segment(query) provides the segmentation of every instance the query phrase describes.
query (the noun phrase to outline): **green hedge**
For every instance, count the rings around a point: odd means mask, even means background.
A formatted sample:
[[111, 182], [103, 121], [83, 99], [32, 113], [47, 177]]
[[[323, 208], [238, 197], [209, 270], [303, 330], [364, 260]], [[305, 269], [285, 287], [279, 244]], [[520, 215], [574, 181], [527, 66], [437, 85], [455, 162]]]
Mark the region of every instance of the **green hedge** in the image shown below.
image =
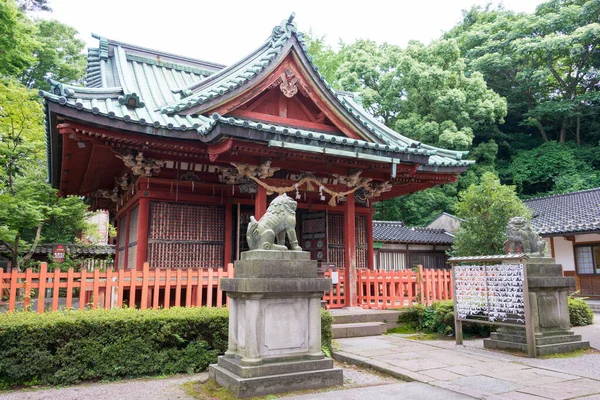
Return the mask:
[[[415, 305], [402, 310], [404, 311], [399, 316], [398, 322], [416, 330], [428, 333], [435, 333], [443, 335], [454, 335], [454, 309], [453, 300], [448, 300], [434, 303], [430, 306]], [[491, 325], [463, 322], [463, 334], [483, 337], [487, 337], [496, 328]]]
[[592, 310], [583, 298], [576, 298], [569, 296], [568, 301], [569, 314], [570, 318], [570, 322], [572, 326], [582, 326], [589, 325], [593, 323], [594, 315]]
[[226, 309], [214, 308], [174, 308], [167, 310], [146, 310], [126, 309], [56, 312], [39, 315], [35, 313], [11, 313], [0, 317], [0, 386], [45, 384], [56, 385], [69, 384], [84, 380], [113, 379], [120, 377], [128, 377], [201, 371], [216, 360], [217, 356], [225, 351], [227, 346], [228, 314]]
[[328, 357], [331, 357], [332, 349], [332, 336], [333, 338], [332, 330], [333, 318], [330, 312], [321, 308], [321, 345], [323, 353]]
[[[40, 315], [26, 312], [10, 313], [0, 316], [0, 389], [20, 385], [65, 385], [87, 380], [108, 380], [120, 378], [202, 371], [217, 360], [217, 356], [224, 353], [227, 348], [228, 328], [228, 310], [224, 308], [172, 308], [168, 310], [148, 310], [126, 309], [52, 312]], [[332, 316], [327, 312], [322, 312], [322, 348], [328, 355], [331, 351], [331, 330]]]

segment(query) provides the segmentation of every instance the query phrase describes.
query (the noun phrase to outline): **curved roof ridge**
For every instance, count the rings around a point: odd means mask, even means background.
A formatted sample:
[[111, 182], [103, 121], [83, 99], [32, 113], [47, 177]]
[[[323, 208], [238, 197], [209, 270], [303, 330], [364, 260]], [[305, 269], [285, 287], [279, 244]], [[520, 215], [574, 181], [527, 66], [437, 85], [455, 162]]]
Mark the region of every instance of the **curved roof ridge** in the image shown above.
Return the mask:
[[[196, 84], [190, 85], [192, 88], [178, 88], [176, 93], [182, 93], [182, 98], [178, 101], [174, 102], [162, 107], [161, 111], [166, 114], [170, 114], [185, 110], [227, 93], [248, 82], [266, 68], [277, 56], [291, 37], [296, 31], [296, 25], [293, 21], [295, 12], [290, 17], [274, 28], [267, 41], [239, 61], [225, 68]], [[230, 76], [237, 72], [237, 76]]]
[[226, 65], [180, 55], [160, 50], [145, 47], [131, 44], [110, 39], [100, 35], [92, 33], [92, 37], [100, 40], [104, 40], [110, 45], [116, 46], [120, 46], [124, 48], [143, 52], [150, 53], [150, 55], [163, 56], [170, 58], [177, 59], [181, 61], [188, 62], [214, 68], [219, 69], [226, 67]]
[[572, 192], [556, 194], [554, 194], [543, 196], [534, 197], [524, 200], [524, 202], [528, 202], [536, 200], [542, 200], [561, 197], [565, 197], [585, 193], [587, 192], [600, 191], [600, 187], [596, 188], [594, 188], [581, 190]]

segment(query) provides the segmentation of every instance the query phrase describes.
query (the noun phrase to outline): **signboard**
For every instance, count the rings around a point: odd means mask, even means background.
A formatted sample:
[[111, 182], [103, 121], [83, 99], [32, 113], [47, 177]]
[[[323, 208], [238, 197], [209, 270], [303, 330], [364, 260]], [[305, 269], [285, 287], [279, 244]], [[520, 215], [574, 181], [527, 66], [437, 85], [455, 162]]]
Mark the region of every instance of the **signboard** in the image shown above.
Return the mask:
[[55, 245], [53, 246], [52, 255], [54, 262], [60, 263], [65, 261], [66, 250], [64, 245], [60, 244], [59, 245]]
[[339, 283], [339, 279], [338, 272], [336, 271], [332, 271], [331, 276], [332, 284], [334, 284], [334, 285]]
[[456, 312], [459, 319], [482, 319], [492, 322], [510, 322], [518, 324], [525, 324], [525, 306], [523, 292], [524, 273], [522, 264], [499, 264], [495, 265], [466, 265], [454, 267]]

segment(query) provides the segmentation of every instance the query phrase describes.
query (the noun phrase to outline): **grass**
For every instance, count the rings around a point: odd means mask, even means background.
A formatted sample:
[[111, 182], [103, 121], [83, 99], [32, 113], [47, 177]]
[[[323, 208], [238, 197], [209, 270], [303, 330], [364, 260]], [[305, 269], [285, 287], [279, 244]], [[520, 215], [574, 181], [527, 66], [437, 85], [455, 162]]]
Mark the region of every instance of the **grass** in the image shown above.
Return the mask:
[[597, 352], [592, 349], [580, 349], [565, 353], [558, 353], [543, 355], [538, 357], [538, 358], [543, 359], [563, 359], [580, 357], [580, 356], [588, 354], [596, 353]]
[[407, 325], [403, 325], [398, 327], [388, 329], [384, 334], [412, 334], [417, 333], [416, 329]]
[[[232, 393], [214, 381], [209, 379], [209, 380], [202, 382], [195, 381], [184, 383], [182, 387], [186, 395], [198, 400], [237, 400], [238, 398]], [[257, 397], [247, 398], [250, 400], [274, 400], [282, 397], [293, 396], [338, 390], [343, 390], [344, 386], [336, 386], [317, 389], [309, 389]]]

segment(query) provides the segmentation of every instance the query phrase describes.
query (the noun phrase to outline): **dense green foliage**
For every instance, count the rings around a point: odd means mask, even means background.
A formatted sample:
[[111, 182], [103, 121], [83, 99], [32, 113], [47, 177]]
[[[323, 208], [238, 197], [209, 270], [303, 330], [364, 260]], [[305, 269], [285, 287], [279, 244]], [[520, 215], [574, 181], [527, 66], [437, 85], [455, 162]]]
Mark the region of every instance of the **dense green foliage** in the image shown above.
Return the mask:
[[572, 326], [582, 326], [589, 325], [593, 324], [594, 314], [590, 306], [586, 303], [584, 299], [569, 296], [568, 303], [570, 322]]
[[[12, 266], [18, 268], [31, 257], [38, 242], [71, 242], [87, 225], [85, 221], [87, 207], [79, 197], [59, 198], [47, 182], [45, 141], [42, 104], [35, 88], [48, 88], [45, 77], [57, 78], [67, 82], [81, 80], [84, 72], [83, 42], [74, 38], [76, 30], [59, 22], [43, 20], [33, 21], [20, 10], [45, 10], [47, 6], [44, 0], [19, 1], [19, 6], [12, 0], [1, 0], [0, 5], [0, 242], [12, 252]], [[21, 250], [25, 247], [31, 249], [26, 254]]]
[[326, 356], [331, 357], [332, 351], [332, 345], [333, 335], [332, 330], [333, 318], [330, 312], [321, 308], [321, 347], [323, 352]]
[[128, 309], [56, 312], [40, 315], [33, 313], [12, 313], [0, 317], [0, 385], [5, 386], [46, 384], [57, 385], [72, 384], [78, 381], [202, 371], [227, 349], [228, 314], [226, 309], [216, 308], [174, 308], [160, 311]]
[[513, 187], [502, 185], [494, 174], [486, 171], [481, 178], [480, 184], [471, 186], [459, 194], [459, 201], [454, 208], [457, 216], [464, 219], [455, 237], [453, 245], [453, 253], [457, 256], [492, 255], [504, 253], [504, 243], [506, 239], [506, 227], [509, 220], [515, 216], [529, 217], [529, 210], [518, 198]]
[[462, 21], [436, 41], [428, 45], [412, 42], [405, 48], [360, 39], [351, 44], [341, 43], [339, 51], [333, 51], [320, 37], [309, 50], [315, 62], [326, 69], [326, 77], [335, 88], [360, 92], [365, 107], [390, 127], [407, 136], [430, 144], [448, 148], [470, 150], [469, 158], [477, 161], [457, 182], [376, 204], [376, 219], [401, 220], [408, 226], [424, 226], [444, 211], [452, 213], [461, 193], [473, 184], [477, 184], [485, 172], [495, 172], [504, 184], [515, 185], [519, 198], [567, 192], [600, 186], [600, 115], [597, 110], [600, 99], [600, 50], [600, 2], [593, 0], [548, 0], [530, 14], [478, 6], [464, 12]]
[[[200, 372], [206, 369], [210, 363], [216, 363], [218, 355], [223, 354], [227, 348], [228, 332], [228, 310], [224, 308], [173, 308], [166, 310], [148, 310], [126, 309], [50, 312], [41, 315], [29, 312], [8, 313], [0, 316], [0, 388], [19, 385], [64, 385], [86, 380], [102, 380], [151, 375]], [[333, 319], [329, 312], [321, 310], [322, 350], [331, 357], [332, 341], [331, 327]]]
[[[455, 327], [454, 320], [454, 305], [452, 299], [445, 301], [434, 303], [430, 306], [416, 305], [409, 307], [400, 314], [398, 322], [408, 328], [414, 329], [417, 331], [428, 333], [434, 333], [444, 335], [453, 335]], [[463, 323], [463, 334], [481, 337], [487, 337], [492, 330], [496, 329], [490, 325], [469, 323]]]

